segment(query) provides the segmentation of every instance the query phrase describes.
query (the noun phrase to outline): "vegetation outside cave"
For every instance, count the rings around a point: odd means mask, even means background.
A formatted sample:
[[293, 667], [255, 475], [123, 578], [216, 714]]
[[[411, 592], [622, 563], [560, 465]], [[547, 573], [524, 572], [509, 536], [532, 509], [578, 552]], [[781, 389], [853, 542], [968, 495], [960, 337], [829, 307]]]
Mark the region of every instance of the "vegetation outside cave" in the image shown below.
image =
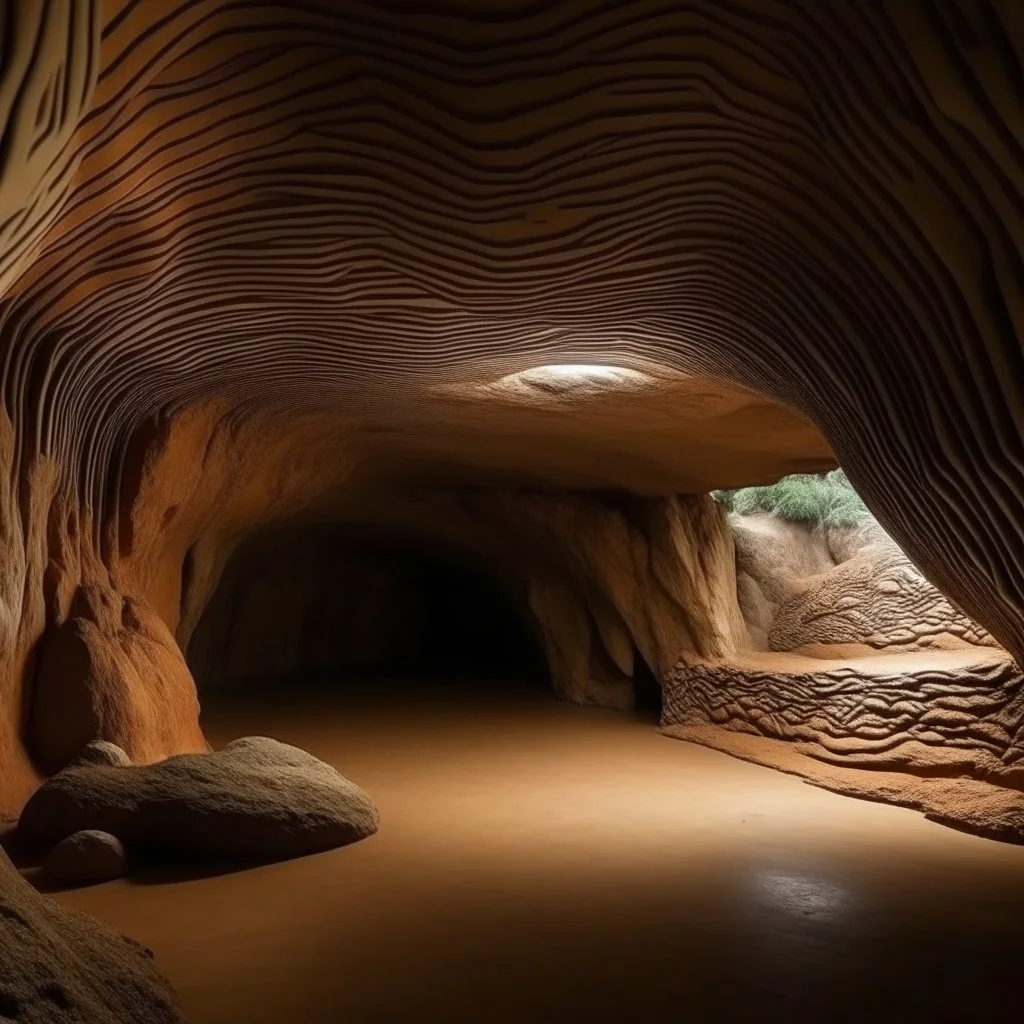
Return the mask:
[[784, 477], [775, 484], [712, 492], [713, 497], [731, 513], [739, 515], [770, 514], [787, 521], [838, 527], [856, 526], [873, 517], [841, 468], [825, 474], [796, 474]]

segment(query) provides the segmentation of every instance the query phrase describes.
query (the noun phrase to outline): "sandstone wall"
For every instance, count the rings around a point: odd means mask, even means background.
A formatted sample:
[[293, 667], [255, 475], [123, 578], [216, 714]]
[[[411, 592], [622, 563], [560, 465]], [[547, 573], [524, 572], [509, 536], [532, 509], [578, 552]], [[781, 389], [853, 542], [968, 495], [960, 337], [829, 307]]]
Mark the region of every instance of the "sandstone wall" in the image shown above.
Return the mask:
[[671, 736], [703, 743], [794, 773], [839, 791], [907, 804], [975, 831], [1017, 841], [1024, 835], [1024, 678], [1006, 651], [927, 582], [902, 551], [873, 523], [842, 529], [783, 522], [771, 516], [730, 517], [736, 542], [738, 598], [756, 648], [725, 659], [702, 661], [684, 659], [663, 678], [662, 726]]

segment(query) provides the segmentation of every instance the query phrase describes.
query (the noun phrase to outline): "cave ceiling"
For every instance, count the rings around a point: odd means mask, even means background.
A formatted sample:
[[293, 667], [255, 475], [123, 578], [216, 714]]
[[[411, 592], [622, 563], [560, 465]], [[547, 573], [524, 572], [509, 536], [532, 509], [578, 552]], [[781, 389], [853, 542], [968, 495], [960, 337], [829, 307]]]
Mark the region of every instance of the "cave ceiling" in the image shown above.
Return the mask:
[[[133, 447], [151, 419], [211, 403], [233, 431], [250, 416], [273, 413], [278, 433], [318, 425], [308, 444], [329, 456], [324, 437], [391, 472], [673, 493], [752, 483], [841, 461], [875, 513], [926, 573], [1015, 652], [1024, 651], [1024, 562], [1019, 545], [1024, 363], [1021, 347], [1021, 9], [1013, 0], [915, 0], [887, 5], [788, 0], [594, 0], [419, 3], [71, 0], [0, 8], [6, 60], [0, 75], [0, 327], [13, 480], [44, 460], [68, 485], [98, 533], [124, 513]], [[613, 387], [546, 388], [529, 373], [550, 365], [615, 367], [628, 376]]]

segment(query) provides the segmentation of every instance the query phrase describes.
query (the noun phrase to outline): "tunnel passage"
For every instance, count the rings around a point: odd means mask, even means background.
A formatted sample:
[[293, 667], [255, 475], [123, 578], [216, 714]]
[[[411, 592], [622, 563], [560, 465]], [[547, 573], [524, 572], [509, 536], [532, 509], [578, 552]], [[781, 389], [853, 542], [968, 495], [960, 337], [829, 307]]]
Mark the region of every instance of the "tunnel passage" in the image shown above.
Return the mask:
[[548, 685], [545, 656], [524, 609], [488, 568], [450, 547], [404, 537], [336, 527], [299, 527], [261, 534], [240, 547], [231, 560], [188, 648], [190, 663], [199, 688], [290, 680], [339, 685], [356, 690], [385, 678], [426, 679], [468, 682], [498, 680], [540, 688]]

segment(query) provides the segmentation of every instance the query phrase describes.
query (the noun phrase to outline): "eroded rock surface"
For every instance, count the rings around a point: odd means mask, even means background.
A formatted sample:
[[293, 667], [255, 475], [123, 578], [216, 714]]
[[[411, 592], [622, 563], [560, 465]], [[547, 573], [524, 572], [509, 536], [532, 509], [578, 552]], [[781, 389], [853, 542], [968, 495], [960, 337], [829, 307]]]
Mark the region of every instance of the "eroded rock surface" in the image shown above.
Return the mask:
[[797, 773], [835, 790], [911, 805], [946, 821], [1003, 838], [1024, 839], [1024, 678], [1005, 650], [935, 589], [877, 524], [870, 520], [858, 527], [836, 528], [789, 523], [761, 515], [733, 518], [737, 565], [737, 596], [755, 648], [720, 659], [683, 658], [663, 679], [662, 725], [666, 732]]
[[786, 600], [777, 611], [768, 634], [768, 646], [775, 651], [790, 651], [814, 644], [862, 644], [877, 649], [977, 646], [997, 647], [987, 632], [956, 609], [920, 572], [893, 543], [867, 545], [820, 577], [805, 581], [805, 589]]
[[672, 737], [701, 744], [745, 760], [803, 777], [807, 782], [840, 794], [888, 803], [920, 811], [933, 821], [988, 838], [1017, 843], [1024, 841], [1024, 795], [1019, 788], [1001, 786], [966, 774], [911, 774], [904, 769], [897, 771], [879, 769], [868, 771], [839, 762], [826, 762], [805, 752], [800, 745], [709, 725], [675, 725], [663, 730]]
[[180, 1024], [184, 1020], [176, 1008], [172, 988], [156, 967], [149, 949], [92, 919], [37, 893], [19, 874], [5, 853], [0, 849], [0, 1020], [29, 1024]]
[[945, 774], [953, 770], [1014, 786], [1024, 786], [1024, 678], [1005, 652], [938, 652], [828, 661], [805, 657], [753, 653], [726, 663], [681, 665], [665, 680], [663, 724], [687, 726], [708, 725], [798, 743], [802, 751], [820, 759], [853, 766], [901, 770], [924, 774]]
[[152, 765], [121, 767], [87, 764], [69, 767], [46, 782], [27, 803], [19, 821], [18, 834], [29, 844], [50, 846], [79, 831], [98, 830], [114, 834], [129, 848], [200, 855], [275, 859], [317, 852], [363, 839], [377, 830], [378, 812], [366, 793], [330, 766], [302, 750], [265, 737], [247, 737], [233, 741], [216, 753], [180, 755]]

